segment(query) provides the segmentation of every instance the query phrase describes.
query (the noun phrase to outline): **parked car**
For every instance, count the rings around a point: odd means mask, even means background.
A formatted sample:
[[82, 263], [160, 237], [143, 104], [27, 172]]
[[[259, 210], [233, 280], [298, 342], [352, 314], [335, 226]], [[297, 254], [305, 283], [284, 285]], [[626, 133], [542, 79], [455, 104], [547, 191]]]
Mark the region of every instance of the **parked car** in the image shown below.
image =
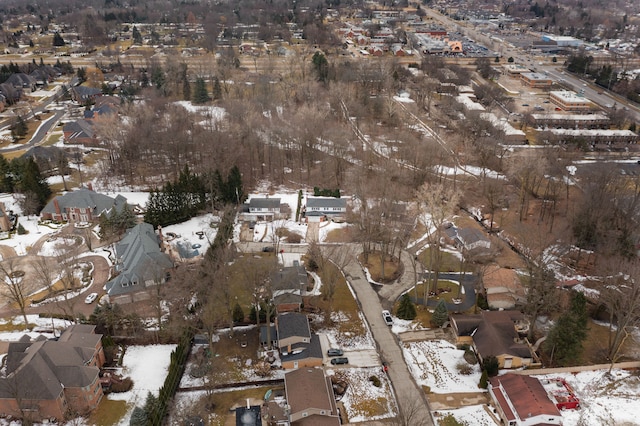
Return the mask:
[[382, 312], [382, 316], [386, 324], [390, 326], [393, 325], [393, 320], [391, 315], [389, 311], [387, 310], [383, 310]]
[[270, 246], [266, 246], [262, 248], [262, 252], [273, 252], [275, 251], [274, 247]]
[[85, 303], [87, 304], [91, 304], [92, 303], [97, 299], [98, 295], [98, 294], [94, 292], [94, 293], [89, 294], [85, 299]]
[[343, 355], [343, 351], [340, 349], [334, 348], [330, 348], [327, 352], [327, 356], [332, 357], [338, 357]]
[[337, 357], [339, 358], [335, 358], [331, 359], [331, 364], [333, 365], [337, 365], [348, 364], [348, 358], [344, 357]]

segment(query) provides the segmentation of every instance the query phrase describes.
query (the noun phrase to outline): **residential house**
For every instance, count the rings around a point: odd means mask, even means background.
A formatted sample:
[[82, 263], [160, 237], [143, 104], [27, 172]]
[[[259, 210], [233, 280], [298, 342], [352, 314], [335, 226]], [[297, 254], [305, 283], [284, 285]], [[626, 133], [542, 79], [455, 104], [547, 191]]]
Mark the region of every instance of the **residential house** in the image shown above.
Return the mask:
[[502, 268], [498, 265], [490, 265], [483, 271], [482, 281], [487, 302], [491, 309], [512, 309], [524, 303], [526, 299], [525, 291], [515, 270], [507, 268]]
[[81, 119], [66, 123], [63, 127], [64, 142], [67, 144], [74, 144], [90, 146], [96, 146], [100, 143], [95, 132], [91, 121], [84, 119]]
[[454, 314], [450, 316], [452, 326], [458, 337], [458, 342], [472, 345], [481, 362], [490, 356], [496, 356], [500, 368], [507, 369], [538, 365], [538, 358], [526, 338], [529, 325], [520, 311], [483, 311], [479, 314]]
[[491, 242], [488, 237], [486, 237], [482, 231], [478, 229], [469, 227], [467, 228], [456, 228], [456, 235], [454, 241], [458, 249], [468, 252], [481, 252], [489, 250], [491, 247]]
[[281, 211], [281, 198], [268, 198], [256, 197], [250, 199], [246, 204], [248, 208], [248, 213], [245, 211], [242, 217], [246, 220], [255, 220], [259, 221], [266, 220], [272, 220], [280, 215]]
[[0, 379], [0, 415], [26, 419], [31, 422], [54, 418], [59, 421], [63, 421], [68, 413], [85, 414], [96, 408], [103, 395], [99, 374], [105, 358], [100, 335], [95, 333], [95, 325], [73, 325], [65, 330], [58, 340], [48, 340], [42, 336], [33, 340], [26, 335], [18, 341], [9, 344], [6, 360], [6, 373]]
[[81, 104], [85, 104], [91, 102], [96, 98], [102, 95], [101, 89], [86, 86], [78, 85], [79, 86], [74, 86], [69, 89], [69, 93], [73, 101]]
[[549, 398], [545, 389], [537, 378], [524, 375], [507, 374], [490, 378], [489, 392], [504, 425], [513, 426], [556, 425], [562, 425], [562, 416], [555, 404]]
[[5, 82], [5, 83], [9, 84], [18, 89], [26, 90], [31, 91], [35, 91], [37, 86], [36, 83], [36, 79], [25, 73], [14, 73], [9, 76]]
[[4, 100], [3, 103], [5, 105], [10, 105], [15, 103], [19, 101], [22, 96], [23, 92], [22, 88], [17, 88], [12, 85], [5, 82], [5, 83], [0, 84], [0, 94]]
[[101, 214], [109, 215], [113, 209], [119, 213], [126, 205], [126, 198], [121, 195], [116, 196], [115, 198], [93, 191], [90, 184], [88, 188], [83, 188], [57, 196], [48, 203], [41, 212], [41, 219], [45, 220], [79, 222], [92, 222], [98, 220]]
[[174, 266], [170, 257], [162, 251], [160, 238], [155, 232], [152, 225], [145, 223], [140, 223], [129, 230], [115, 248], [115, 263], [114, 268], [117, 276], [106, 283], [106, 287], [110, 302], [116, 304], [124, 304], [142, 300], [147, 300], [151, 297], [151, 293], [157, 286], [165, 283], [168, 278], [168, 271]]
[[27, 158], [31, 157], [38, 165], [40, 171], [47, 176], [58, 174], [58, 169], [60, 163], [67, 164], [67, 154], [63, 149], [55, 146], [33, 146], [26, 151], [21, 157]]
[[272, 275], [270, 279], [273, 297], [273, 302], [276, 308], [276, 313], [293, 312], [300, 312], [302, 305], [302, 295], [306, 292], [308, 284], [308, 276], [305, 268], [298, 261], [294, 261], [294, 265], [290, 267], [283, 267]]
[[289, 409], [289, 420], [291, 425], [310, 426], [337, 426], [341, 424], [332, 385], [330, 378], [325, 376], [324, 371], [318, 368], [302, 368], [285, 374], [285, 390], [286, 398]]
[[0, 232], [5, 233], [9, 232], [13, 228], [15, 221], [15, 217], [12, 213], [7, 214], [4, 203], [0, 201]]
[[347, 198], [323, 197], [308, 197], [306, 203], [302, 211], [306, 221], [309, 222], [315, 222], [324, 220], [328, 216], [332, 216], [334, 217], [347, 215]]
[[[262, 410], [260, 405], [249, 405], [235, 408], [236, 426], [262, 426]], [[199, 425], [199, 422], [190, 422], [189, 425]], [[200, 421], [203, 423], [200, 423], [204, 425], [204, 422]]]
[[[308, 367], [318, 366], [322, 365], [323, 355], [318, 335], [311, 333], [308, 319], [306, 315], [301, 313], [290, 312], [277, 315], [274, 326], [271, 326], [271, 338], [275, 343], [279, 350], [282, 367], [285, 369], [294, 369]], [[261, 344], [266, 344], [267, 340], [266, 325], [260, 331]]]

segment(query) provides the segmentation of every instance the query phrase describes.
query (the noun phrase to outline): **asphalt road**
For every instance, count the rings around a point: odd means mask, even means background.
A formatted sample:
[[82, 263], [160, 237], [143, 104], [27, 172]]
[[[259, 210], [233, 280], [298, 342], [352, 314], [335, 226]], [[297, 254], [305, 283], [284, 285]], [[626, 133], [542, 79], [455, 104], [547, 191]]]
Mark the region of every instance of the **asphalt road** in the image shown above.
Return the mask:
[[57, 110], [52, 117], [49, 118], [44, 122], [42, 124], [27, 143], [17, 146], [6, 148], [0, 148], [0, 153], [6, 153], [19, 151], [26, 150], [34, 146], [41, 144], [44, 140], [48, 132], [53, 128], [54, 128], [65, 113], [65, 110]]

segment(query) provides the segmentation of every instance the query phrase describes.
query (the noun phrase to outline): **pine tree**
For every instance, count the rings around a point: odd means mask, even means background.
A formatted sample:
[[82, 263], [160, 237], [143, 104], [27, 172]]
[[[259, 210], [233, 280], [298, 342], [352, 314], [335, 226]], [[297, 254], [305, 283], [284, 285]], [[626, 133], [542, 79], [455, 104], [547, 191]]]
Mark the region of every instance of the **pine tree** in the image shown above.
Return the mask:
[[214, 100], [218, 100], [222, 98], [222, 90], [220, 82], [217, 76], [214, 79], [213, 90], [213, 94], [212, 92], [213, 98]]
[[233, 309], [232, 316], [234, 322], [240, 322], [244, 321], [244, 313], [242, 307], [238, 304], [240, 303], [236, 303]]
[[487, 373], [489, 377], [493, 377], [499, 374], [499, 363], [498, 358], [492, 355], [487, 357], [483, 360], [483, 366]]
[[437, 327], [441, 327], [448, 319], [448, 310], [444, 299], [440, 299], [436, 307], [432, 316], [431, 322], [433, 326]]
[[242, 176], [240, 170], [235, 164], [231, 169], [228, 175], [227, 181], [225, 187], [226, 187], [224, 196], [224, 200], [229, 203], [234, 203], [238, 204], [243, 203], [246, 197], [244, 193], [242, 181]]
[[479, 387], [483, 389], [487, 389], [488, 385], [488, 374], [486, 369], [483, 369], [479, 383]]
[[544, 344], [545, 351], [550, 357], [555, 364], [562, 366], [575, 365], [580, 359], [583, 349], [583, 343], [587, 336], [588, 315], [586, 306], [587, 302], [585, 296], [579, 292], [574, 292], [572, 297], [570, 309], [566, 311], [559, 317], [554, 326], [549, 333], [548, 337]]
[[61, 35], [57, 32], [55, 32], [53, 38], [53, 45], [54, 47], [58, 47], [65, 46], [66, 43], [65, 42]]
[[129, 426], [146, 426], [149, 424], [149, 420], [143, 408], [136, 406], [133, 411], [130, 419]]
[[407, 293], [406, 293], [401, 297], [399, 306], [397, 310], [397, 314], [398, 318], [406, 320], [414, 320], [417, 314], [415, 306], [413, 302]]
[[132, 30], [132, 39], [134, 44], [138, 44], [141, 45], [142, 43], [142, 38], [141, 34], [138, 29], [134, 26]]
[[210, 101], [211, 99], [209, 96], [206, 85], [206, 83], [203, 78], [200, 77], [196, 79], [192, 102], [196, 104], [203, 104]]

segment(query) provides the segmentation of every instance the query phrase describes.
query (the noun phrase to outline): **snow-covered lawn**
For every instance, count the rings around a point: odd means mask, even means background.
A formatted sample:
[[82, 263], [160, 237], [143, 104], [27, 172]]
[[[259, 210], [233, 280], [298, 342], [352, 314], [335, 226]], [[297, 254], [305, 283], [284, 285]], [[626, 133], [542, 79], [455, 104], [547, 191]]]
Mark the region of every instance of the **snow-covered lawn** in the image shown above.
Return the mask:
[[170, 355], [177, 345], [151, 345], [149, 346], [133, 346], [127, 347], [123, 361], [123, 377], [130, 377], [133, 381], [133, 387], [130, 391], [122, 393], [111, 393], [106, 397], [111, 400], [118, 400], [127, 401], [128, 406], [128, 410], [125, 416], [119, 421], [118, 425], [123, 426], [129, 425], [129, 421], [133, 410], [136, 405], [144, 405], [148, 391], [158, 397], [158, 391], [162, 386], [167, 375], [170, 362]]
[[[347, 417], [350, 423], [357, 423], [388, 418], [392, 418], [396, 416], [397, 409], [394, 403], [394, 399], [389, 397], [393, 393], [387, 376], [383, 373], [381, 367], [376, 368], [351, 368], [336, 370], [327, 370], [327, 376], [338, 375], [343, 378], [349, 384], [345, 393], [342, 397], [341, 401], [345, 406]], [[375, 376], [380, 380], [379, 387], [375, 386], [370, 379]]]
[[452, 343], [441, 340], [404, 343], [403, 347], [404, 357], [415, 380], [421, 386], [428, 386], [431, 392], [438, 393], [448, 393], [481, 391], [478, 387], [481, 374], [478, 364], [470, 365], [471, 373], [467, 375], [460, 374], [458, 370], [458, 364], [468, 364], [463, 357], [465, 351], [457, 349]]

